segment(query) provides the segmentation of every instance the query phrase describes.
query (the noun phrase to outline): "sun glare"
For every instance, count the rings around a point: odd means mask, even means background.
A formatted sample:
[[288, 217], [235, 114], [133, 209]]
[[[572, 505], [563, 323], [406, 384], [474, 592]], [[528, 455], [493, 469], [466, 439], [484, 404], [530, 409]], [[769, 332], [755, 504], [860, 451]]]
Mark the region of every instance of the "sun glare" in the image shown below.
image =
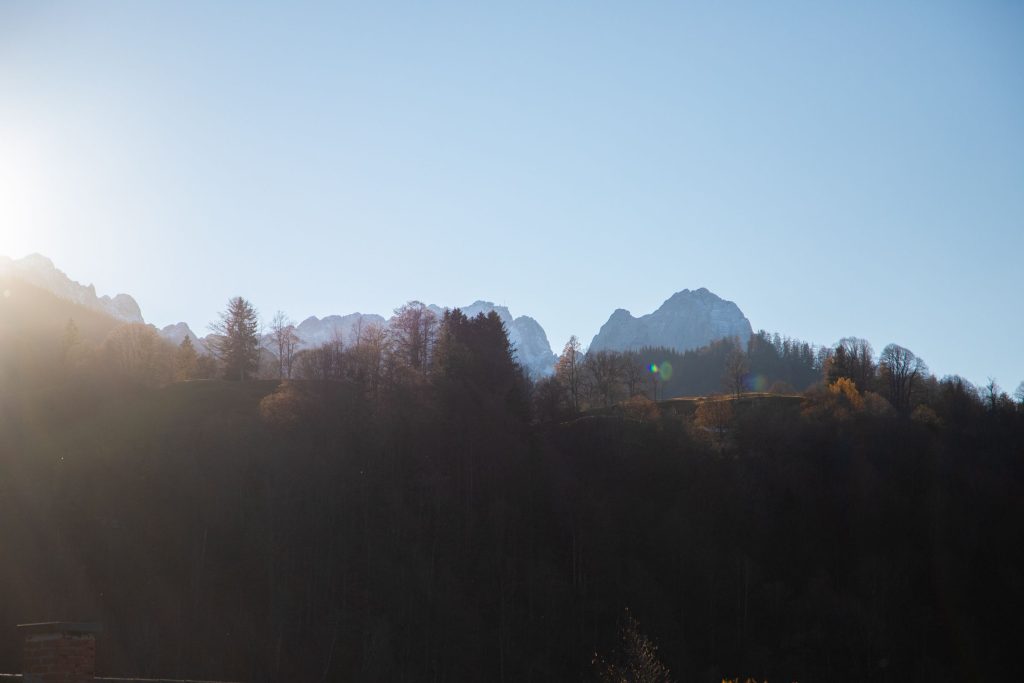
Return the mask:
[[40, 170], [37, 152], [30, 143], [5, 132], [0, 132], [0, 255], [17, 256], [32, 248], [29, 244], [35, 218], [40, 207]]

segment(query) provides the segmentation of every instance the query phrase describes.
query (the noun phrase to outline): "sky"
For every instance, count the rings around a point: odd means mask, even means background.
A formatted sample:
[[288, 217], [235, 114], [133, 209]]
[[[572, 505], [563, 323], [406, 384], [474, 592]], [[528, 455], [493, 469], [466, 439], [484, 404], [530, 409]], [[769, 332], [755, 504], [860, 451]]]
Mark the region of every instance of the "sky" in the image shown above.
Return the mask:
[[156, 326], [185, 320], [200, 334], [234, 294], [248, 297], [268, 320], [279, 309], [296, 319], [359, 311], [386, 314], [411, 298], [452, 307], [485, 298], [540, 321], [557, 353], [572, 333], [587, 343], [617, 307], [647, 314], [677, 290], [704, 287], [738, 304], [754, 326], [824, 345], [858, 335], [880, 350], [891, 341], [912, 349], [939, 375], [958, 373], [979, 384], [993, 376], [1009, 392], [1024, 378], [1024, 6], [1020, 2], [696, 3], [601, 2], [409, 3], [4, 2], [0, 2], [0, 255], [46, 254], [73, 279], [94, 284], [100, 294], [131, 293]]

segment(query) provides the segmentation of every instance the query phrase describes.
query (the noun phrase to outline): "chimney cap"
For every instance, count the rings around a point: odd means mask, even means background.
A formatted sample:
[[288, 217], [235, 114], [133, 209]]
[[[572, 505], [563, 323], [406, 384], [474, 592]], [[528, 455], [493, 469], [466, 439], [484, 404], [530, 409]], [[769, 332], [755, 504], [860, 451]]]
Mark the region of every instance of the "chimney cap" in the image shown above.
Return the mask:
[[39, 622], [41, 623], [17, 624], [18, 629], [30, 634], [37, 633], [75, 633], [79, 634], [98, 633], [103, 629], [98, 622]]

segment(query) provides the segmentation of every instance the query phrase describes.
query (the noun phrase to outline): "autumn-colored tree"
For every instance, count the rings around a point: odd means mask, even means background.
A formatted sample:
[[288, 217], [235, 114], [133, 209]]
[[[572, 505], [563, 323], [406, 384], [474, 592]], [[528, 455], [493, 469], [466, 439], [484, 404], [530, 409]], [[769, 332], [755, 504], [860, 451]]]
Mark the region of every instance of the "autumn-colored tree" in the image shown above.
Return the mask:
[[694, 424], [719, 445], [720, 450], [724, 451], [728, 433], [734, 421], [734, 413], [732, 400], [720, 397], [713, 397], [702, 401], [698, 406], [694, 415]]
[[853, 380], [844, 377], [838, 379], [828, 386], [828, 390], [829, 394], [838, 398], [846, 405], [852, 409], [858, 411], [863, 408], [863, 400]]
[[622, 405], [623, 413], [627, 419], [631, 419], [641, 422], [655, 422], [660, 418], [661, 413], [656, 402], [641, 394], [637, 394], [624, 401]]
[[186, 381], [196, 378], [199, 370], [199, 356], [189, 335], [187, 333], [178, 348], [175, 355], [175, 379], [178, 381]]
[[349, 361], [347, 367], [349, 374], [358, 390], [364, 395], [373, 399], [378, 398], [384, 370], [384, 364], [388, 341], [388, 333], [381, 325], [373, 323], [364, 326], [360, 319], [352, 345], [348, 351]]
[[[803, 411], [806, 416], [813, 419], [820, 419], [825, 418], [843, 420], [850, 419], [853, 415], [863, 412], [865, 408], [865, 399], [851, 378], [841, 377], [823, 388], [808, 393], [804, 405]], [[874, 395], [879, 399], [885, 401], [880, 396]]]
[[896, 412], [893, 405], [882, 395], [871, 391], [866, 391], [861, 394], [863, 411], [868, 415], [875, 417], [892, 417]]
[[566, 389], [573, 411], [578, 412], [580, 408], [580, 399], [582, 380], [582, 355], [580, 342], [576, 336], [572, 335], [566, 344], [561, 355], [556, 362], [555, 376], [563, 385]]
[[104, 342], [102, 351], [110, 368], [113, 372], [131, 380], [150, 385], [158, 385], [173, 380], [173, 355], [174, 347], [161, 338], [153, 327], [142, 323], [127, 323], [114, 329]]
[[604, 683], [665, 683], [670, 680], [670, 671], [657, 657], [657, 647], [640, 631], [639, 624], [627, 608], [625, 615], [624, 622], [620, 630], [620, 649], [610, 662], [595, 653], [593, 662], [598, 680]]
[[259, 412], [261, 420], [273, 427], [283, 430], [291, 430], [297, 427], [300, 423], [307, 410], [306, 400], [293, 383], [284, 380], [274, 391], [263, 398], [259, 405]]
[[869, 342], [863, 339], [852, 337], [847, 337], [840, 340], [836, 345], [826, 363], [824, 369], [826, 382], [831, 385], [840, 378], [848, 378], [854, 383], [859, 391], [870, 389], [874, 379], [875, 371], [872, 346]]

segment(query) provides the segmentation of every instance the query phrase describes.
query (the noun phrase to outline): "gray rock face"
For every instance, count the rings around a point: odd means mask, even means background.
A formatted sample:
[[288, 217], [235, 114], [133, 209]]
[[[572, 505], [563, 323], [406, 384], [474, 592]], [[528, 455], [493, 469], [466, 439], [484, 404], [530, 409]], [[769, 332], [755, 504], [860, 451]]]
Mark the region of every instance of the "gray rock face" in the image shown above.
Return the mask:
[[100, 297], [100, 301], [105, 309], [113, 312], [114, 317], [128, 321], [137, 322], [143, 322], [140, 306], [129, 294], [120, 293], [111, 299], [107, 296]]
[[552, 375], [557, 357], [552, 351], [549, 341], [544, 330], [536, 320], [528, 316], [521, 316], [514, 319], [510, 332], [510, 339], [514, 345], [519, 359], [530, 375], [535, 380]]
[[684, 351], [700, 347], [719, 339], [737, 336], [744, 344], [752, 334], [751, 324], [734, 302], [724, 300], [704, 288], [693, 291], [685, 290], [678, 292], [667, 300], [654, 312], [636, 318], [624, 309], [617, 309], [592, 340], [589, 350], [608, 350], [623, 351], [648, 347], [666, 347]]
[[144, 322], [139, 306], [133, 298], [126, 294], [118, 294], [112, 298], [108, 296], [98, 297], [93, 285], [85, 286], [71, 279], [64, 273], [55, 267], [51, 260], [39, 254], [33, 254], [18, 260], [0, 256], [0, 276], [16, 277], [33, 285], [51, 292], [56, 296], [104, 313], [117, 319], [129, 322]]

